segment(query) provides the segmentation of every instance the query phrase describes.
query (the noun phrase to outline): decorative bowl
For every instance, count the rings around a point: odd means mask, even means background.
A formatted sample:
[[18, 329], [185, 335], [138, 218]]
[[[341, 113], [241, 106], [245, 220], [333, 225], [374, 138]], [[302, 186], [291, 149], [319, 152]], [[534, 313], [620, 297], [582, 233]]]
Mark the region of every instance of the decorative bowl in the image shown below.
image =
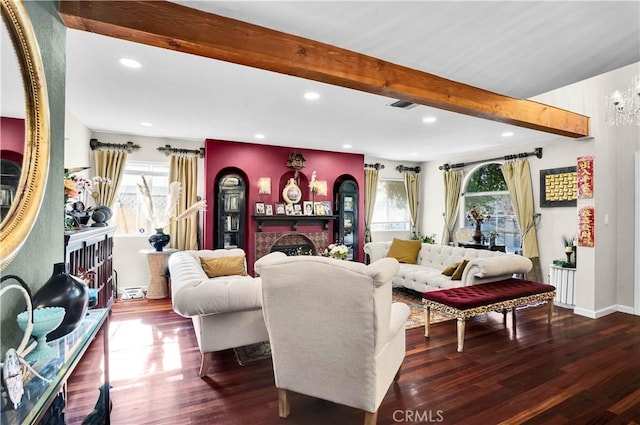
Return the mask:
[[[55, 355], [55, 350], [46, 343], [46, 335], [56, 329], [63, 321], [65, 314], [65, 309], [61, 307], [46, 307], [44, 308], [38, 308], [33, 310], [33, 326], [32, 335], [37, 341], [37, 347], [25, 356], [25, 361], [34, 362]], [[17, 315], [16, 319], [19, 327], [24, 331], [26, 330], [29, 318], [27, 310]]]

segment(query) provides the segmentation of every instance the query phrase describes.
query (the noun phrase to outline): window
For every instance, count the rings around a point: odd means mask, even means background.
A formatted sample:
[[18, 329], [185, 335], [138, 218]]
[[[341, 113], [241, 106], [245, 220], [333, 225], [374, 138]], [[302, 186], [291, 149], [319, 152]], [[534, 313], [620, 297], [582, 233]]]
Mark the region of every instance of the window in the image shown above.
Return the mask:
[[372, 220], [371, 231], [408, 231], [410, 222], [408, 208], [408, 201], [404, 181], [400, 180], [379, 180], [377, 187], [377, 191]]
[[514, 252], [520, 248], [521, 244], [520, 229], [514, 213], [512, 202], [499, 163], [489, 163], [478, 168], [468, 177], [461, 204], [460, 218], [465, 227], [474, 228], [474, 224], [468, 221], [466, 217], [468, 211], [475, 206], [490, 216], [490, 219], [483, 223], [481, 228], [484, 239], [489, 239], [489, 232], [497, 232], [495, 245], [505, 245], [508, 252]]
[[116, 234], [134, 234], [149, 233], [153, 230], [151, 223], [146, 214], [143, 203], [143, 199], [138, 190], [137, 184], [142, 183], [141, 175], [144, 175], [152, 194], [155, 213], [164, 211], [167, 201], [169, 173], [169, 164], [163, 164], [127, 161], [115, 204], [114, 213], [116, 227]]

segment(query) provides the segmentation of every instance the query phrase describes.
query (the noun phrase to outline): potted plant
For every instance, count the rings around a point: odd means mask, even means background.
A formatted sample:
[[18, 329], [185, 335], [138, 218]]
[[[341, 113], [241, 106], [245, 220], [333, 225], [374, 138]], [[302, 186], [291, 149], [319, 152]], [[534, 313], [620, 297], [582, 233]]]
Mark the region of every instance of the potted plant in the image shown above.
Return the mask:
[[423, 242], [421, 243], [435, 244], [436, 242], [436, 235], [434, 232], [433, 234], [427, 235], [416, 234], [411, 238], [414, 240], [419, 240]]
[[496, 230], [492, 230], [487, 233], [487, 234], [490, 246], [494, 246], [496, 244], [496, 240], [499, 235], [499, 234]]
[[571, 264], [571, 256], [573, 253], [574, 248], [573, 250], [574, 242], [573, 244], [574, 238], [575, 237], [569, 237], [563, 236], [564, 247], [565, 253], [567, 257], [567, 263]]

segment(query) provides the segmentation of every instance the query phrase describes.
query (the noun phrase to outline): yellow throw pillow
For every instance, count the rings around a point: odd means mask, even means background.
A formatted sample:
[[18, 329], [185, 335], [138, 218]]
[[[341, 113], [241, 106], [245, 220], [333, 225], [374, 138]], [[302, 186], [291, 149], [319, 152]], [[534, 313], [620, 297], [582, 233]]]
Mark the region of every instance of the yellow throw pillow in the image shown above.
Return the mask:
[[418, 254], [422, 246], [422, 242], [419, 240], [403, 240], [394, 238], [391, 246], [387, 254], [387, 257], [395, 258], [401, 263], [415, 264], [417, 260]]
[[461, 263], [462, 262], [454, 262], [447, 266], [443, 269], [442, 274], [446, 276], [452, 276], [458, 267]]
[[200, 260], [203, 270], [207, 276], [211, 278], [215, 277], [236, 275], [245, 276], [247, 275], [245, 268], [245, 258], [242, 254], [241, 256], [232, 256], [209, 258], [200, 258]]
[[467, 260], [463, 260], [456, 269], [451, 278], [451, 280], [461, 280], [464, 270], [466, 267], [469, 261]]

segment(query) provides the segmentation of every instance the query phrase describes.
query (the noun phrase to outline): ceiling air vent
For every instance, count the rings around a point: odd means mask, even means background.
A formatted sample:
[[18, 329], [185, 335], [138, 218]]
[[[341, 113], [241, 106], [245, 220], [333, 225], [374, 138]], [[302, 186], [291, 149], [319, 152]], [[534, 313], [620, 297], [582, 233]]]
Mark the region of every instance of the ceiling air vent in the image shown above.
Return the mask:
[[402, 100], [398, 100], [398, 101], [392, 103], [387, 106], [389, 106], [402, 109], [410, 109], [416, 106], [417, 106], [417, 104], [407, 101]]

